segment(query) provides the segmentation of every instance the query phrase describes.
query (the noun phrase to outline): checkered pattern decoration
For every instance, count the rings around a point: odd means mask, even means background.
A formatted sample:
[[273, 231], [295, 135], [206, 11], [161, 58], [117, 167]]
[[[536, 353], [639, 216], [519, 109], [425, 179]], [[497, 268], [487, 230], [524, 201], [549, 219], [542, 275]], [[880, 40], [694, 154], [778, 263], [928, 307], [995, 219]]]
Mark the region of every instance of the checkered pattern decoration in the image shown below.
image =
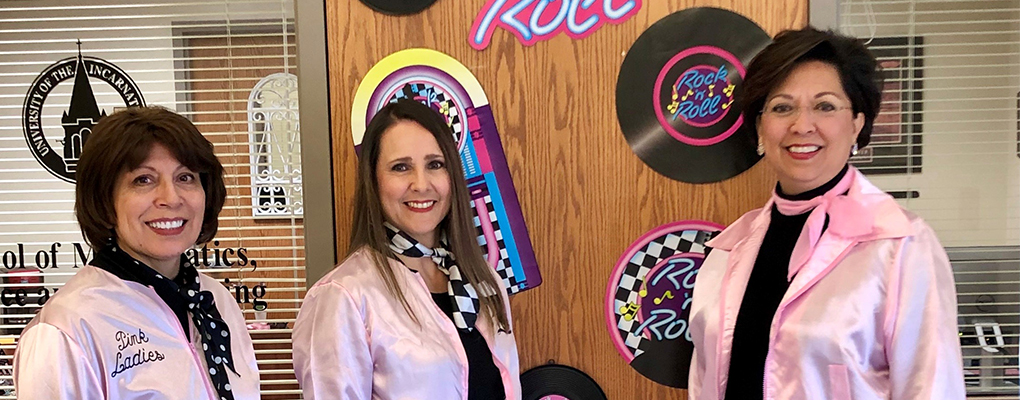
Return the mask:
[[[486, 195], [484, 199], [487, 209], [487, 214], [492, 225], [497, 241], [497, 245], [499, 249], [499, 260], [496, 266], [496, 271], [502, 280], [504, 285], [507, 289], [508, 294], [513, 294], [521, 291], [521, 285], [513, 271], [500, 225], [496, 215], [494, 206], [490, 195]], [[482, 230], [480, 221], [475, 210], [473, 221], [475, 227], [478, 233], [478, 242], [481, 247], [483, 255], [487, 254], [488, 250], [487, 246], [488, 244]], [[474, 203], [472, 203], [472, 208], [474, 211]]]
[[717, 233], [699, 230], [681, 230], [667, 233], [653, 239], [642, 248], [628, 261], [616, 287], [614, 298], [615, 321], [619, 336], [624, 338], [624, 344], [631, 353], [636, 357], [645, 351], [644, 344], [649, 341], [636, 331], [640, 324], [637, 318], [627, 320], [620, 311], [621, 307], [625, 307], [629, 303], [637, 304], [640, 289], [648, 272], [655, 266], [664, 260], [672, 256], [683, 253], [698, 253], [707, 254], [709, 249], [703, 245]]
[[[430, 248], [420, 243], [388, 222], [383, 222], [391, 242], [389, 248], [397, 254], [415, 258], [430, 258], [437, 266], [439, 270], [448, 276], [448, 293], [451, 297], [453, 309], [452, 318], [455, 325], [459, 330], [473, 331], [478, 312], [480, 308], [478, 295], [471, 283], [462, 276], [455, 260], [455, 256], [447, 250], [444, 236], [439, 247]], [[487, 296], [494, 291], [488, 290], [483, 290]]]
[[429, 99], [426, 104], [434, 108], [438, 108], [438, 111], [445, 116], [454, 134], [455, 142], [459, 143], [465, 131], [461, 116], [458, 111], [457, 105], [453, 98], [449, 96], [440, 88], [432, 84], [424, 83], [409, 83], [404, 86], [403, 90], [395, 93], [394, 98], [390, 101], [395, 101], [402, 98], [417, 99], [424, 98]]

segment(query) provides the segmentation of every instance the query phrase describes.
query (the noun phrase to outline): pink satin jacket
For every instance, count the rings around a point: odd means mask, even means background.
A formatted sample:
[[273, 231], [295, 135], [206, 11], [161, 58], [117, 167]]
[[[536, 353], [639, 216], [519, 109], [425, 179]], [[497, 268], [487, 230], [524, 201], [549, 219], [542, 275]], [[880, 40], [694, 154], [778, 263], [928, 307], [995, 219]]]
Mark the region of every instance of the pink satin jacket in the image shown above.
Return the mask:
[[[805, 399], [845, 400], [850, 399], [965, 399], [960, 345], [957, 330], [957, 304], [953, 273], [947, 257], [931, 228], [916, 216], [900, 208], [892, 198], [866, 180], [855, 168], [849, 169], [854, 180], [847, 196], [863, 209], [862, 221], [874, 221], [856, 236], [843, 237], [828, 229], [823, 232], [810, 259], [797, 271], [773, 319], [765, 367], [764, 398], [778, 400]], [[770, 221], [773, 199], [761, 209], [748, 212], [707, 245], [714, 248], [698, 273], [691, 309], [690, 330], [695, 349], [689, 375], [689, 397], [693, 400], [722, 400], [725, 392], [735, 322], [757, 253]]]
[[[375, 269], [365, 248], [354, 253], [308, 290], [295, 324], [293, 334], [293, 351], [295, 371], [306, 400], [342, 399], [347, 400], [390, 399], [396, 400], [441, 399], [467, 399], [468, 361], [458, 333], [453, 323], [434, 302], [424, 280], [417, 274], [396, 261], [390, 260], [390, 266], [420, 324], [412, 321], [397, 298], [389, 293], [381, 276]], [[517, 348], [513, 333], [495, 332], [490, 319], [483, 315], [478, 318], [476, 326], [489, 345], [509, 400], [521, 398]], [[502, 297], [509, 313], [509, 304], [504, 290]]]
[[[152, 288], [135, 282], [125, 281], [99, 268], [86, 265], [50, 299], [23, 332], [14, 357], [14, 380], [18, 399], [43, 400], [99, 399], [120, 400], [144, 399], [189, 400], [219, 399], [211, 384], [198, 330], [190, 323], [191, 341], [186, 338], [177, 317]], [[247, 332], [245, 320], [230, 293], [214, 279], [199, 273], [201, 289], [212, 291], [217, 306], [232, 335], [231, 349], [238, 376], [228, 371], [233, 392], [236, 400], [260, 399], [259, 376], [252, 342]]]

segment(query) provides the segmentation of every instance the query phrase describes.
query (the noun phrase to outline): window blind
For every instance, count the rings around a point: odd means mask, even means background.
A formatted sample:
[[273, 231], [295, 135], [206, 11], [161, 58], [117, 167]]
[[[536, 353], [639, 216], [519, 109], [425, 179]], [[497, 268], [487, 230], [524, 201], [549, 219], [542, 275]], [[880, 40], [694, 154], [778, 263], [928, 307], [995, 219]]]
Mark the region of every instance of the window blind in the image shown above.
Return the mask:
[[263, 399], [300, 399], [292, 365], [290, 333], [305, 290], [300, 158], [293, 3], [285, 0], [211, 1], [165, 0], [96, 0], [77, 2], [7, 0], [0, 4], [0, 255], [0, 399], [14, 399], [11, 363], [20, 332], [45, 300], [54, 294], [91, 256], [74, 218], [74, 177], [65, 170], [74, 162], [63, 150], [77, 142], [62, 119], [72, 99], [80, 97], [73, 87], [79, 58], [84, 66], [96, 105], [107, 114], [136, 102], [167, 107], [189, 118], [212, 143], [226, 170], [227, 198], [215, 240], [188, 252], [204, 272], [220, 281], [234, 296], [248, 323], [261, 374]]
[[1014, 0], [841, 0], [840, 31], [864, 39], [883, 65], [886, 82], [882, 110], [869, 149], [850, 160], [881, 188], [897, 196], [902, 205], [924, 218], [935, 230], [951, 259], [957, 284], [959, 325], [968, 395], [976, 398], [1020, 399], [1017, 364], [1020, 334], [1020, 146], [1020, 1]]

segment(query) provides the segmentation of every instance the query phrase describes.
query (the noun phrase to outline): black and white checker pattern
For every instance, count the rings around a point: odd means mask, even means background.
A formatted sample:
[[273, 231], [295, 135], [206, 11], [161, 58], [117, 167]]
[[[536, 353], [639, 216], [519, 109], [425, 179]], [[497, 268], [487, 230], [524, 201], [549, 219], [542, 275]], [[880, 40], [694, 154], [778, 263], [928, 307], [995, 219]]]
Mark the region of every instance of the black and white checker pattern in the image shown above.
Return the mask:
[[626, 346], [632, 352], [635, 358], [645, 351], [644, 344], [648, 341], [635, 330], [640, 325], [636, 317], [627, 321], [619, 311], [629, 303], [637, 304], [639, 297], [639, 292], [647, 274], [653, 267], [667, 258], [682, 253], [698, 253], [707, 254], [709, 249], [703, 245], [718, 232], [709, 232], [698, 230], [683, 230], [665, 234], [654, 239], [633, 255], [620, 278], [614, 297], [614, 306], [617, 329]]
[[[445, 109], [448, 120], [455, 137], [455, 142], [459, 143], [464, 134], [464, 130], [462, 118], [459, 114], [457, 105], [454, 99], [446, 94], [442, 89], [435, 85], [423, 83], [413, 83], [404, 85], [404, 90], [396, 92], [393, 101], [403, 98], [413, 99], [418, 96], [423, 92], [429, 92], [434, 93], [436, 97], [432, 100], [441, 107]], [[426, 104], [431, 106], [434, 104]]]
[[447, 287], [453, 303], [452, 319], [458, 329], [470, 331], [474, 329], [474, 326], [480, 306], [478, 294], [469, 281], [462, 276], [453, 255], [447, 250], [444, 236], [441, 246], [434, 248], [430, 248], [420, 243], [388, 222], [383, 222], [390, 240], [390, 249], [397, 254], [415, 258], [421, 258], [428, 257], [435, 263], [440, 271], [447, 275], [449, 279]]
[[[501, 228], [490, 195], [485, 195], [484, 199], [487, 209], [487, 214], [492, 225], [497, 241], [497, 245], [499, 249], [499, 260], [496, 266], [496, 271], [502, 280], [504, 285], [507, 289], [508, 294], [513, 294], [521, 291], [520, 283], [514, 273], [512, 268]], [[481, 228], [481, 224], [476, 211], [473, 218], [473, 222], [478, 234], [478, 242], [484, 255], [488, 254], [488, 244]], [[474, 208], [474, 202], [471, 207]]]

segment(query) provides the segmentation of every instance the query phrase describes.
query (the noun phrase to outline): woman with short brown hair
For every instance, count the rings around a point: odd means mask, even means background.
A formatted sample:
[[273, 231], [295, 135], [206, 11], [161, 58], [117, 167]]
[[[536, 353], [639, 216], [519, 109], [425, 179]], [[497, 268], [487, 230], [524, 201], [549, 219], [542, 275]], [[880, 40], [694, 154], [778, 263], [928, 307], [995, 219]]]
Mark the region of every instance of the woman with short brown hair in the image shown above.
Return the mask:
[[691, 307], [690, 332], [695, 349], [689, 375], [689, 395], [692, 400], [807, 399], [961, 399], [965, 397], [952, 267], [932, 228], [877, 187], [847, 161], [868, 143], [881, 101], [881, 80], [876, 59], [858, 39], [808, 27], [781, 33], [748, 64], [743, 91], [744, 120], [751, 122], [759, 153], [779, 178], [769, 201], [760, 209], [748, 212], [707, 244], [713, 249], [698, 273]]
[[183, 253], [194, 246], [212, 239], [217, 230], [217, 218], [225, 199], [223, 168], [213, 152], [213, 147], [188, 119], [163, 108], [130, 108], [102, 118], [86, 141], [78, 165], [75, 210], [83, 234], [95, 253], [94, 258], [52, 296], [23, 332], [14, 357], [14, 385], [19, 399], [202, 399], [235, 400], [259, 398], [259, 377], [253, 347], [243, 316], [228, 291], [217, 281], [198, 272]]

